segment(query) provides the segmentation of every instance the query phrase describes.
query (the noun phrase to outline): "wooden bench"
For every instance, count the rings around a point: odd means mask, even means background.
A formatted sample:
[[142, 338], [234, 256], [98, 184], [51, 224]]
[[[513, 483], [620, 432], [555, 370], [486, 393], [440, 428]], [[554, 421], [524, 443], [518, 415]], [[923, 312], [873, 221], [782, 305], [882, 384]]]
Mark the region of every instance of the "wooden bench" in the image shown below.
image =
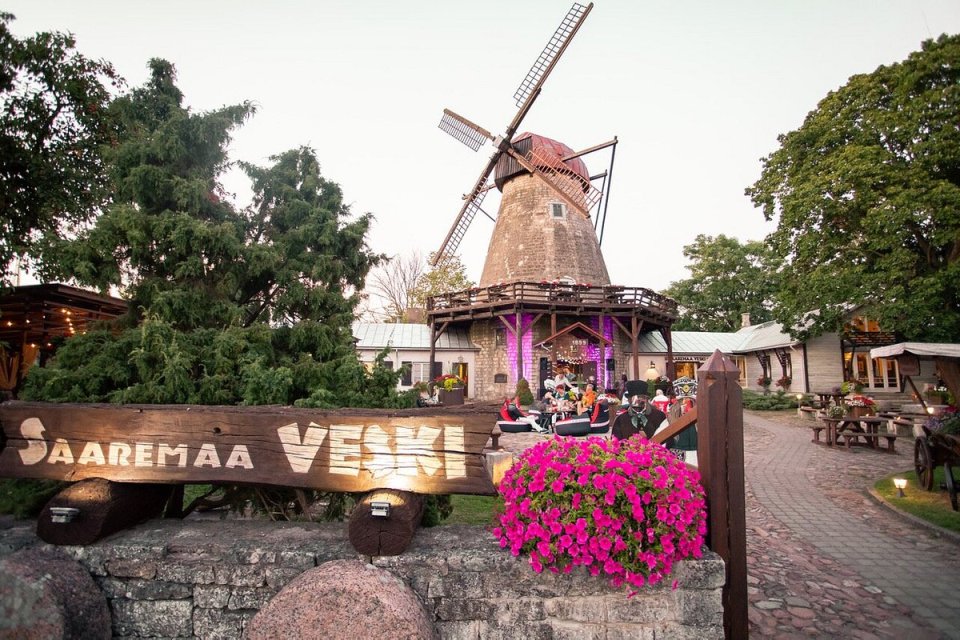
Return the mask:
[[820, 442], [820, 432], [826, 429], [827, 427], [821, 424], [813, 425], [809, 427], [813, 432], [813, 439], [810, 441], [819, 444]]
[[816, 420], [818, 409], [810, 406], [801, 406], [799, 408], [800, 416], [805, 419]]
[[837, 435], [844, 437], [845, 446], [848, 450], [857, 437], [863, 437], [872, 448], [879, 449], [879, 438], [885, 438], [888, 444], [887, 449], [887, 453], [896, 453], [895, 448], [895, 442], [898, 437], [895, 433], [880, 432], [875, 434], [855, 431], [844, 430]]

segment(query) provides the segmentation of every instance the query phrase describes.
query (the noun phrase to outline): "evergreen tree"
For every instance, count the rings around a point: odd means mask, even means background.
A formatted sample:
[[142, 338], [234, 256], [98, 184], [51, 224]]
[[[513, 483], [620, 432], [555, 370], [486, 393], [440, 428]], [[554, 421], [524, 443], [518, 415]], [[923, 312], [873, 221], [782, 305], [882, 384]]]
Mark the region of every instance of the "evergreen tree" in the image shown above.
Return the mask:
[[312, 406], [390, 406], [413, 403], [394, 391], [399, 373], [378, 365], [370, 375], [357, 360], [352, 337], [353, 311], [368, 270], [382, 258], [368, 251], [365, 238], [372, 217], [366, 214], [351, 220], [338, 185], [323, 179], [314, 151], [303, 148], [277, 155], [269, 168], [242, 165], [253, 181], [254, 205], [240, 213], [225, 199], [218, 179], [227, 164], [226, 148], [232, 131], [254, 112], [249, 102], [195, 115], [183, 106], [173, 66], [162, 60], [151, 60], [151, 81], [110, 105], [121, 125], [121, 141], [108, 155], [115, 187], [112, 202], [89, 230], [58, 243], [59, 274], [97, 287], [120, 286], [132, 303], [125, 331], [94, 331], [67, 341], [47, 368], [31, 371], [21, 397], [56, 401], [231, 404], [296, 403]]

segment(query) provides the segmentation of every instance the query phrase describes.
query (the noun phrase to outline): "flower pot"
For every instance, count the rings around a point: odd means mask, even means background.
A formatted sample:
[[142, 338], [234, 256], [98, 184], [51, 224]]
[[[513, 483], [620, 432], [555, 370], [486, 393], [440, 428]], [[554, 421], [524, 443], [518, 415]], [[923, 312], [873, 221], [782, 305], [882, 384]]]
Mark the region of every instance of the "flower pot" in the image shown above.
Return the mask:
[[439, 389], [439, 400], [445, 405], [451, 405], [464, 404], [464, 389], [462, 387], [449, 390], [443, 389]]
[[873, 411], [872, 407], [861, 407], [856, 406], [848, 408], [848, 415], [853, 418], [858, 418], [873, 415]]

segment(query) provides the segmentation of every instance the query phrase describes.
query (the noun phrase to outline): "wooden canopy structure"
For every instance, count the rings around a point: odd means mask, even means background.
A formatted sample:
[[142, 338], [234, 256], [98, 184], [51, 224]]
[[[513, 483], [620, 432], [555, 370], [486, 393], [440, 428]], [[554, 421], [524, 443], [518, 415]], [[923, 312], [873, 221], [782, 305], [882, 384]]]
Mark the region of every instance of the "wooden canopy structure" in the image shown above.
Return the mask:
[[23, 374], [40, 357], [51, 354], [62, 340], [84, 333], [91, 322], [115, 318], [127, 312], [127, 303], [123, 300], [62, 284], [53, 283], [15, 287], [0, 294], [0, 391], [12, 392], [17, 386]]

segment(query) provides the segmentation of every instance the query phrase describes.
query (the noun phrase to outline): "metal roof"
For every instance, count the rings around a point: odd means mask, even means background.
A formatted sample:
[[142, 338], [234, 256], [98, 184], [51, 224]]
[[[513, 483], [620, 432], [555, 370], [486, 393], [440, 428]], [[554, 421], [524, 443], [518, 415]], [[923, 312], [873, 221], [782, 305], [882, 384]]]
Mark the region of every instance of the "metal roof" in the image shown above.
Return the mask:
[[782, 325], [774, 321], [745, 327], [733, 335], [740, 336], [741, 344], [732, 351], [739, 352], [747, 352], [786, 347], [800, 343], [782, 330]]
[[[729, 353], [737, 349], [742, 339], [737, 333], [714, 332], [672, 331], [673, 354], [709, 354], [718, 349], [722, 352]], [[639, 337], [639, 352], [644, 353], [666, 353], [666, 344], [659, 331], [651, 331], [643, 334]]]
[[[356, 322], [351, 326], [358, 349], [381, 349], [388, 347], [397, 349], [430, 350], [430, 326], [423, 324], [397, 323], [364, 323]], [[449, 328], [437, 339], [436, 350], [477, 350], [470, 340], [466, 331], [458, 328]]]

